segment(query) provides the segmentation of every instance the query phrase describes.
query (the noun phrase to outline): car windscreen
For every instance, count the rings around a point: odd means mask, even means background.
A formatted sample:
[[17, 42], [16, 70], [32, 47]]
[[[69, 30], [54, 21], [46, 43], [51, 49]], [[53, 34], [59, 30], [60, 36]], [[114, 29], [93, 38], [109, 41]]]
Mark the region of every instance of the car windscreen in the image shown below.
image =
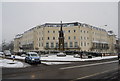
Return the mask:
[[36, 54], [31, 54], [32, 57], [38, 57], [38, 55]]

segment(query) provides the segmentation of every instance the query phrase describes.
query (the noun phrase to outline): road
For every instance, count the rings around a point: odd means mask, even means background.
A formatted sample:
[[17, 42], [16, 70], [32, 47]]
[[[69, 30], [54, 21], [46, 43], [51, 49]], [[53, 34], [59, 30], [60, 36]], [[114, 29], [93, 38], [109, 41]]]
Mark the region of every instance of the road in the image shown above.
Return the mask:
[[70, 64], [54, 65], [49, 66], [47, 65], [42, 64], [38, 65], [34, 65], [30, 67], [24, 68], [5, 68], [1, 69], [3, 70], [3, 79], [65, 79], [71, 81], [78, 81], [82, 79], [117, 79], [119, 78], [118, 74], [119, 76], [119, 66], [118, 61], [114, 59], [114, 60], [97, 61], [95, 63], [94, 61], [88, 62], [74, 62]]

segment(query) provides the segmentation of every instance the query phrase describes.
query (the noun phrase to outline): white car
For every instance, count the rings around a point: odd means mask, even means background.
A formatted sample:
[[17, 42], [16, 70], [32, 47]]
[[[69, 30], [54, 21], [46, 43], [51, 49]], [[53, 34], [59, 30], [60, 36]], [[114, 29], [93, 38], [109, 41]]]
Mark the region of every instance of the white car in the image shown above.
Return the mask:
[[66, 56], [66, 54], [62, 52], [58, 53], [57, 52], [57, 56]]
[[9, 50], [5, 50], [4, 52], [5, 56], [11, 56], [11, 52]]
[[45, 55], [41, 55], [41, 57], [48, 57], [50, 55], [46, 54]]
[[75, 54], [74, 57], [76, 58], [80, 58], [82, 57], [78, 54]]
[[22, 54], [21, 57], [26, 57], [26, 54]]
[[5, 54], [2, 52], [0, 52], [0, 56], [3, 56]]

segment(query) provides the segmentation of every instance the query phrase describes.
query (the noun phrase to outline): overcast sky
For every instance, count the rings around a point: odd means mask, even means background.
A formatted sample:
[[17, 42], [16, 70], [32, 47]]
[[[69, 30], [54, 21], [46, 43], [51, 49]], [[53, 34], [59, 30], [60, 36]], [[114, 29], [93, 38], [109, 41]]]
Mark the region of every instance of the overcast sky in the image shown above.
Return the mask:
[[[107, 30], [113, 30], [116, 35], [118, 35], [118, 7], [117, 2], [84, 2], [86, 3], [80, 2], [62, 2], [64, 3], [56, 2], [44, 2], [46, 3], [40, 2], [13, 2], [9, 3], [7, 2], [3, 2], [2, 5], [2, 40], [10, 41], [11, 39], [12, 41], [15, 36], [16, 35], [22, 33], [27, 30], [41, 24], [43, 24], [47, 22], [60, 22], [61, 20], [64, 22], [76, 22], [76, 21], [80, 22], [84, 22], [88, 24], [90, 24], [94, 26], [99, 26]], [[104, 27], [104, 25], [107, 25], [107, 27]]]

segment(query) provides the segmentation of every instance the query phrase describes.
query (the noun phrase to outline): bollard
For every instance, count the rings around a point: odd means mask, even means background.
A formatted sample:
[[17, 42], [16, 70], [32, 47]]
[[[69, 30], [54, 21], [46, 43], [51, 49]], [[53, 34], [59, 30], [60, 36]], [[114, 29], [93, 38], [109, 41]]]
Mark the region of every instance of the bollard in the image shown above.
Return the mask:
[[13, 57], [13, 63], [15, 59], [15, 54]]

